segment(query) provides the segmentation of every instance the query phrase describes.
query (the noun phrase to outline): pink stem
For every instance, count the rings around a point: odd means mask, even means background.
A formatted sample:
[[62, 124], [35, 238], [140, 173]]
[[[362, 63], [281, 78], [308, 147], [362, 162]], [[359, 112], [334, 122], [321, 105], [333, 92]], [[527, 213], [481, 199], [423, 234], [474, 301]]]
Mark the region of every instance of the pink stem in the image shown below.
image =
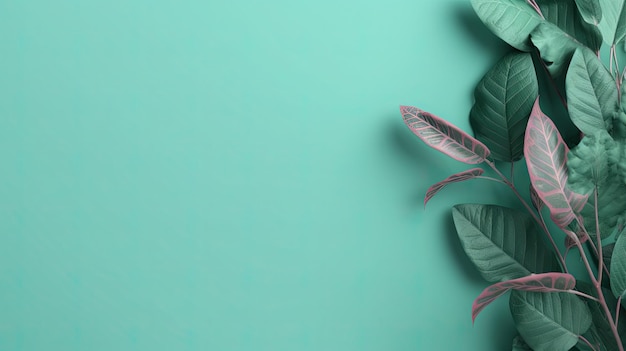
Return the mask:
[[593, 273], [591, 266], [587, 258], [581, 243], [576, 234], [570, 231], [566, 231], [566, 233], [571, 236], [574, 240], [579, 251], [584, 264], [588, 272], [590, 278], [598, 294], [598, 301], [600, 305], [604, 311], [610, 326], [618, 347], [619, 351], [625, 351], [621, 341], [617, 328], [607, 304], [600, 284]]
[[590, 350], [596, 351], [596, 349], [586, 338], [581, 335], [580, 334], [579, 339], [582, 341], [586, 344], [592, 349]]
[[563, 268], [564, 272], [567, 272], [567, 266], [564, 258], [561, 254], [553, 238], [548, 230], [546, 225], [544, 221], [536, 214], [524, 199], [514, 185], [507, 179], [505, 175], [500, 172], [492, 161], [486, 160], [485, 159], [485, 163], [491, 168], [501, 177], [503, 181], [513, 192], [537, 223], [542, 229], [549, 239], [558, 258]]

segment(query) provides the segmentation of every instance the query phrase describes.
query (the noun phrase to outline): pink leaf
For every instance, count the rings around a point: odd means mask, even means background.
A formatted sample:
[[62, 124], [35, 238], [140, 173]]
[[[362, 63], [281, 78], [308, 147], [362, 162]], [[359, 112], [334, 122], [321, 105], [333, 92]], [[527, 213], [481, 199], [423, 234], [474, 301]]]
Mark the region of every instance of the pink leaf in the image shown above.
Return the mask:
[[[568, 231], [566, 236], [565, 239], [565, 246], [568, 250], [576, 246], [576, 242], [573, 237], [574, 233]], [[588, 241], [589, 237], [586, 232], [579, 228], [579, 229], [575, 234], [580, 242], [580, 243], [584, 243]]]
[[475, 168], [468, 170], [452, 175], [444, 180], [437, 183], [431, 186], [428, 190], [425, 197], [424, 202], [424, 206], [426, 206], [426, 203], [435, 195], [447, 185], [451, 183], [459, 182], [475, 178], [483, 174], [483, 169], [479, 168]]
[[474, 322], [477, 316], [486, 306], [511, 289], [536, 292], [560, 292], [572, 290], [575, 286], [576, 280], [572, 275], [564, 273], [543, 273], [541, 274], [532, 274], [528, 276], [494, 284], [486, 288], [474, 301], [472, 309], [472, 321]]
[[575, 219], [586, 203], [588, 196], [575, 193], [566, 187], [568, 177], [566, 161], [569, 150], [552, 121], [540, 110], [539, 99], [537, 99], [530, 116], [525, 136], [524, 153], [530, 176], [531, 182], [542, 202], [550, 209], [551, 217], [559, 227], [564, 228]]
[[486, 146], [457, 127], [438, 117], [415, 107], [407, 106], [401, 106], [401, 111], [404, 121], [411, 131], [431, 147], [461, 162], [469, 164], [478, 164], [483, 162], [489, 156], [490, 152]]

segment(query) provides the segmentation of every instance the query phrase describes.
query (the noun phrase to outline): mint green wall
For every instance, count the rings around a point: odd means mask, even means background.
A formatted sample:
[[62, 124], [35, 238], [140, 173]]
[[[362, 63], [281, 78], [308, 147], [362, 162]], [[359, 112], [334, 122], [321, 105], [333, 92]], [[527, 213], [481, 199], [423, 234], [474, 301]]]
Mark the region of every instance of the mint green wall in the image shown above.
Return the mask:
[[506, 49], [476, 21], [468, 0], [315, 1], [87, 0], [2, 0], [0, 8], [0, 350], [147, 350], [290, 350], [506, 350], [514, 333], [506, 299], [488, 308], [472, 327], [470, 315], [471, 301], [485, 286], [461, 252], [450, 223], [449, 206], [462, 202], [513, 202], [504, 189], [475, 181], [472, 194], [464, 186], [449, 187], [424, 210], [421, 199], [428, 185], [466, 166], [446, 160], [413, 138], [403, 125], [397, 107], [401, 104], [416, 104], [467, 128], [472, 89], [479, 78]]

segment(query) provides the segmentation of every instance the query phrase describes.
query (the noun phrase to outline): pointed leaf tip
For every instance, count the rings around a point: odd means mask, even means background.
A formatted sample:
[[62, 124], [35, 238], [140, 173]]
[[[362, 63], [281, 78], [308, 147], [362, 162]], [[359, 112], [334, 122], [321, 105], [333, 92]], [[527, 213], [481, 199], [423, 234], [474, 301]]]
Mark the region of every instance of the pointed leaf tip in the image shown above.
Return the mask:
[[538, 97], [531, 113], [525, 135], [524, 153], [530, 177], [531, 182], [542, 202], [550, 209], [551, 217], [559, 227], [564, 228], [577, 218], [577, 214], [583, 209], [588, 196], [575, 193], [566, 187], [568, 178], [567, 161], [567, 154], [569, 150], [553, 122], [541, 111]]
[[453, 175], [431, 186], [427, 191], [424, 200], [424, 206], [426, 206], [427, 202], [431, 199], [441, 190], [447, 185], [452, 183], [459, 182], [475, 178], [482, 175], [484, 173], [483, 169], [479, 168], [474, 168]]
[[490, 154], [489, 150], [485, 145], [454, 125], [430, 113], [415, 107], [409, 106], [401, 106], [400, 110], [403, 116], [404, 121], [411, 131], [429, 146], [461, 162], [469, 164], [478, 164], [484, 162]]

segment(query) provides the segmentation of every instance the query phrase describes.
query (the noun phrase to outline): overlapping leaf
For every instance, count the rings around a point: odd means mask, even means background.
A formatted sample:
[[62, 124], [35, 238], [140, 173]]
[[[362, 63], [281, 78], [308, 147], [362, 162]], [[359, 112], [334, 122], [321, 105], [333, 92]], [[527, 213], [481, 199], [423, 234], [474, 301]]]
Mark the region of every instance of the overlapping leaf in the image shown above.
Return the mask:
[[502, 282], [494, 284], [486, 288], [474, 301], [472, 309], [472, 320], [474, 321], [478, 314], [487, 306], [509, 290], [516, 290], [540, 292], [549, 292], [568, 291], [574, 288], [576, 283], [576, 279], [572, 275], [564, 273], [556, 273], [533, 274], [529, 276], [512, 280]]
[[542, 20], [536, 11], [523, 0], [502, 0], [498, 1], [490, 0], [472, 0], [471, 2], [476, 13], [486, 26], [495, 34], [510, 45], [522, 51], [528, 51], [532, 50], [532, 46], [529, 40], [529, 34]]
[[444, 180], [433, 185], [427, 190], [426, 195], [424, 201], [424, 205], [441, 190], [446, 186], [451, 183], [460, 182], [472, 179], [482, 175], [484, 173], [483, 169], [479, 168], [475, 168], [468, 170], [452, 175]]
[[612, 121], [618, 110], [618, 94], [614, 79], [596, 55], [590, 50], [586, 48], [578, 48], [572, 58], [566, 77], [566, 89], [569, 112], [573, 123], [585, 134], [591, 134], [601, 131], [608, 131], [612, 126]]
[[622, 0], [599, 0], [600, 4], [603, 10], [603, 15], [602, 19], [599, 23], [599, 28], [602, 33], [605, 42], [609, 45], [616, 44], [623, 40], [626, 33], [626, 13], [624, 9], [625, 7], [626, 1]]
[[611, 259], [610, 274], [611, 272], [611, 288], [613, 293], [616, 298], [626, 298], [626, 235], [621, 235], [615, 244]]
[[599, 0], [574, 0], [579, 10], [581, 17], [588, 23], [594, 25], [598, 25], [602, 18], [602, 9]]
[[525, 213], [495, 205], [464, 204], [453, 206], [453, 219], [463, 248], [470, 259], [476, 266], [484, 278], [490, 282], [499, 282], [524, 277], [534, 273], [542, 273], [560, 270], [558, 262], [552, 253], [547, 249], [543, 240], [539, 237], [538, 230], [532, 218]]
[[536, 351], [566, 351], [577, 344], [579, 336], [587, 331], [591, 325], [591, 314], [588, 307], [576, 296], [572, 294], [559, 292], [545, 293], [520, 291], [516, 290], [511, 293], [510, 304], [511, 313], [519, 333], [530, 347]]
[[538, 93], [538, 84], [531, 56], [527, 53], [510, 53], [502, 58], [483, 78], [474, 91], [475, 101], [470, 113], [470, 121], [475, 132], [476, 138], [485, 144], [490, 149], [493, 159], [511, 162], [521, 159], [523, 152], [524, 133], [529, 114]]
[[431, 147], [459, 161], [469, 164], [476, 164], [484, 162], [490, 153], [489, 149], [483, 144], [452, 124], [432, 114], [414, 107], [408, 106], [401, 106], [401, 111], [405, 124], [409, 127], [411, 131]]
[[601, 237], [605, 238], [613, 233], [622, 219], [626, 217], [626, 184], [622, 181], [617, 164], [620, 156], [615, 142], [605, 130], [594, 134], [587, 134], [581, 141], [569, 154], [567, 164], [569, 171], [568, 187], [577, 193], [590, 194], [588, 201], [580, 212], [587, 231], [596, 236], [595, 203], [593, 193], [597, 188], [598, 196], [598, 216], [600, 220], [600, 227]]
[[[592, 325], [589, 331], [593, 336], [596, 341], [602, 343], [604, 350], [611, 351], [617, 351], [619, 350], [604, 310], [600, 303], [595, 301], [589, 301], [587, 304], [590, 310], [592, 318]], [[613, 297], [611, 291], [604, 288], [602, 289], [608, 308], [614, 316], [617, 305], [617, 299]], [[595, 288], [590, 284], [580, 280], [577, 284], [577, 289], [584, 293], [591, 295], [597, 294]], [[626, 338], [626, 321], [623, 314], [620, 315], [618, 326], [618, 333], [624, 338]]]
[[577, 214], [581, 211], [587, 200], [587, 196], [576, 193], [567, 188], [568, 172], [566, 164], [568, 149], [554, 124], [541, 110], [537, 99], [529, 120], [526, 132], [524, 149], [524, 153], [532, 184], [544, 204], [550, 209], [551, 217], [556, 224], [563, 228], [577, 218]]

